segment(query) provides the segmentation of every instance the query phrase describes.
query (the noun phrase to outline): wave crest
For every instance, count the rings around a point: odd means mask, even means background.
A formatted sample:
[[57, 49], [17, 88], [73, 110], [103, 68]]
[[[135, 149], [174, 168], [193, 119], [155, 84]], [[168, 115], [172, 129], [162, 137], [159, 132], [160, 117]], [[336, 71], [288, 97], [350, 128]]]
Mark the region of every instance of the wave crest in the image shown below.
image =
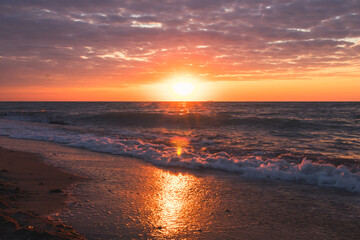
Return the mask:
[[298, 119], [286, 117], [259, 117], [234, 115], [227, 113], [206, 114], [202, 113], [183, 113], [143, 112], [130, 111], [116, 112], [111, 112], [91, 114], [75, 114], [53, 111], [43, 111], [22, 111], [0, 112], [0, 116], [7, 119], [65, 125], [77, 125], [86, 124], [98, 126], [135, 126], [151, 128], [156, 127], [183, 128], [200, 128], [224, 126], [239, 126], [275, 129], [289, 129], [293, 130], [304, 129], [316, 130], [338, 128], [349, 128], [348, 130], [354, 128], [341, 121], [328, 121]]
[[72, 132], [57, 128], [50, 128], [48, 126], [41, 124], [31, 127], [26, 124], [5, 120], [1, 120], [0, 129], [0, 135], [6, 135], [10, 137], [50, 141], [65, 144], [69, 146], [84, 148], [95, 151], [134, 157], [139, 158], [157, 165], [183, 167], [193, 169], [216, 169], [239, 174], [245, 177], [250, 177], [297, 182], [315, 185], [340, 188], [348, 191], [360, 193], [360, 170], [359, 165], [354, 165], [351, 169], [342, 165], [338, 166], [330, 164], [316, 163], [305, 159], [300, 163], [289, 162], [284, 159], [263, 159], [260, 157], [249, 156], [242, 158], [234, 157], [225, 152], [212, 153], [186, 148], [180, 156], [177, 153], [177, 147], [169, 145], [152, 143], [141, 138], [127, 139], [122, 139], [115, 136], [106, 136], [87, 133]]

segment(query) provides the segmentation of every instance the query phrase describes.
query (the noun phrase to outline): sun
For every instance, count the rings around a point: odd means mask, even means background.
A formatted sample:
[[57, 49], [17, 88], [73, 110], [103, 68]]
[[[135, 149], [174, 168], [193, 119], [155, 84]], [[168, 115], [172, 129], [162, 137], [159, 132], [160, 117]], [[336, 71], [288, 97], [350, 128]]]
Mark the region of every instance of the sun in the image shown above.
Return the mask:
[[203, 84], [203, 80], [198, 76], [190, 73], [174, 73], [165, 77], [164, 82], [159, 90], [160, 90], [164, 97], [166, 99], [170, 101], [200, 101], [205, 97], [204, 93], [208, 88]]
[[188, 95], [192, 93], [194, 89], [194, 85], [191, 83], [183, 81], [179, 82], [178, 82], [173, 85], [173, 89], [176, 94], [183, 97]]

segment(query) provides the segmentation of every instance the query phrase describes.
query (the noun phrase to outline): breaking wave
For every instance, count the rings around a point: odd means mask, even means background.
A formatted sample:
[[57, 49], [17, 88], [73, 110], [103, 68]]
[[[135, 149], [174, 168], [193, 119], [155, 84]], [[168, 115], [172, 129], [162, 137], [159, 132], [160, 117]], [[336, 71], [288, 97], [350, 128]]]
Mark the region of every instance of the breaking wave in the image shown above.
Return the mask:
[[337, 166], [330, 164], [325, 164], [317, 163], [305, 159], [300, 163], [289, 162], [284, 159], [264, 159], [258, 156], [248, 156], [243, 158], [239, 158], [232, 156], [225, 152], [210, 153], [202, 151], [198, 151], [188, 148], [182, 149], [181, 155], [178, 155], [178, 147], [164, 144], [157, 144], [146, 141], [141, 138], [132, 138], [125, 139], [109, 135], [99, 135], [91, 133], [82, 133], [51, 127], [50, 125], [36, 124], [29, 126], [20, 122], [5, 120], [0, 120], [0, 135], [4, 135], [15, 138], [20, 138], [49, 141], [100, 152], [120, 155], [134, 157], [150, 162], [156, 165], [181, 167], [193, 169], [216, 169], [239, 174], [245, 177], [289, 181], [309, 184], [323, 186], [340, 188], [348, 191], [360, 193], [360, 169], [358, 165], [350, 169], [342, 165]]

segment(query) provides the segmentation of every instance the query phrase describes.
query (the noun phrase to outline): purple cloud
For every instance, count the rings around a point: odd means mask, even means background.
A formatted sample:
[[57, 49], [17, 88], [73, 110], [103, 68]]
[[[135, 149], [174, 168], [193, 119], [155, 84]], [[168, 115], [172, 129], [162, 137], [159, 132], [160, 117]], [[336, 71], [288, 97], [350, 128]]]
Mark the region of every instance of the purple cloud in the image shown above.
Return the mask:
[[[274, 0], [270, 1], [256, 0], [235, 1], [195, 0], [174, 1], [168, 0], [137, 1], [95, 0], [60, 1], [50, 0], [2, 0], [0, 4], [0, 53], [0, 84], [4, 86], [20, 84], [31, 85], [45, 84], [53, 85], [70, 78], [75, 85], [76, 79], [110, 77], [118, 79], [116, 83], [130, 82], [140, 83], [158, 79], [168, 71], [183, 69], [209, 76], [209, 80], [239, 80], [256, 79], [260, 70], [263, 78], [264, 73], [280, 77], [279, 72], [284, 72], [284, 76], [290, 72], [298, 73], [337, 67], [357, 66], [359, 61], [360, 21], [360, 0]], [[247, 72], [245, 77], [238, 76]]]

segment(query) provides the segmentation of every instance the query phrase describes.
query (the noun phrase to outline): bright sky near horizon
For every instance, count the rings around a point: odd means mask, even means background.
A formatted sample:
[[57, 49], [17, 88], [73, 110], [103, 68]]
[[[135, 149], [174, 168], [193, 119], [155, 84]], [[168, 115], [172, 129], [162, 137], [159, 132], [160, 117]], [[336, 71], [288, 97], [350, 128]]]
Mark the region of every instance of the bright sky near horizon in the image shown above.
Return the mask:
[[[141, 1], [119, 0], [79, 0], [75, 1], [39, 0], [1, 0], [0, 8], [0, 101], [140, 101], [185, 100], [244, 101], [360, 101], [360, 0], [355, 0], [190, 0], [145, 0]], [[183, 82], [191, 91], [186, 94], [179, 93], [174, 86]]]

